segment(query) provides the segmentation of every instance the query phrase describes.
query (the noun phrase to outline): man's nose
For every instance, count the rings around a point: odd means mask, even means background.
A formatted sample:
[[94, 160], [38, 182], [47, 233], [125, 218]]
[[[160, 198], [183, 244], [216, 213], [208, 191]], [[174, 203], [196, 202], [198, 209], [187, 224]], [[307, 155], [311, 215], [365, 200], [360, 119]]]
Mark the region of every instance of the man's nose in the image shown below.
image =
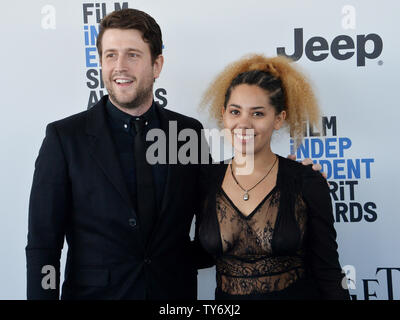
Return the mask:
[[125, 57], [123, 56], [119, 56], [117, 60], [116, 67], [117, 71], [126, 71], [127, 69], [127, 61]]

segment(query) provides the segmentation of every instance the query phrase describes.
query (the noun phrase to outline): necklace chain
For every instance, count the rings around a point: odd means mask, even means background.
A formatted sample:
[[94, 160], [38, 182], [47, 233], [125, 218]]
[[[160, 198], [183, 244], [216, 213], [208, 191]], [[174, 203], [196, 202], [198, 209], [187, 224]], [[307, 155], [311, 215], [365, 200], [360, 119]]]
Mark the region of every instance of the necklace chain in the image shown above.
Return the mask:
[[232, 162], [230, 163], [231, 173], [234, 180], [239, 187], [245, 192], [243, 196], [243, 200], [246, 201], [249, 199], [249, 195], [248, 193], [264, 180], [269, 174], [275, 165], [275, 164], [277, 161], [278, 157], [276, 156], [275, 160], [271, 167], [268, 171], [266, 175], [254, 185], [254, 186], [247, 190], [242, 187], [236, 178], [233, 172], [233, 169]]

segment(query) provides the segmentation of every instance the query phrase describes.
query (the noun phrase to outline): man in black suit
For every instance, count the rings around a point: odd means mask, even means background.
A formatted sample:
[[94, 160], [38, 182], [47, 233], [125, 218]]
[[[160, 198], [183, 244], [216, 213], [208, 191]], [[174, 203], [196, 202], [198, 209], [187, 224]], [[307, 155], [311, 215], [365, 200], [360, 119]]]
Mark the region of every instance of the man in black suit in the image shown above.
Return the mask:
[[144, 146], [143, 138], [150, 129], [162, 129], [169, 141], [169, 123], [176, 122], [177, 130], [194, 129], [200, 137], [202, 127], [199, 121], [159, 107], [153, 100], [153, 83], [160, 73], [163, 65], [161, 30], [155, 20], [144, 12], [132, 9], [125, 9], [109, 14], [101, 23], [97, 42], [103, 77], [109, 96], [105, 96], [89, 110], [49, 124], [36, 162], [30, 200], [28, 242], [26, 249], [27, 263], [27, 299], [59, 299], [60, 257], [65, 236], [68, 246], [68, 251], [61, 299], [197, 299], [197, 258], [202, 254], [196, 243], [190, 241], [189, 232], [198, 201], [198, 189], [199, 166], [195, 164], [156, 164], [151, 166], [143, 162], [145, 153], [140, 151]]

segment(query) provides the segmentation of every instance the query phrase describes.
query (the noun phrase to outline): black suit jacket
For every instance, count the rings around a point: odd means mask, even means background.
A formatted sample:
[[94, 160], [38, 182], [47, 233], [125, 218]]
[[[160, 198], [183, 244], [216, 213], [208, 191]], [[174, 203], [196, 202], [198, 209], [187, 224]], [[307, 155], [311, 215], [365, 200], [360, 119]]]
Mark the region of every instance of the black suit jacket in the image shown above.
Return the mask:
[[[172, 164], [168, 166], [167, 182], [161, 209], [149, 243], [145, 246], [138, 220], [124, 180], [105, 114], [106, 96], [99, 103], [88, 110], [48, 125], [45, 138], [36, 161], [29, 207], [28, 243], [26, 248], [27, 266], [27, 299], [59, 299], [59, 281], [60, 257], [65, 237], [68, 244], [68, 251], [61, 299], [197, 299], [197, 272], [195, 259], [199, 257], [198, 246], [190, 241], [189, 233], [193, 217], [199, 202], [197, 195], [199, 171], [199, 166], [194, 164]], [[200, 138], [201, 124], [196, 120], [157, 106], [162, 128], [167, 135], [167, 143], [170, 139], [169, 121], [177, 121], [178, 132], [186, 128], [195, 129]], [[55, 289], [43, 289], [42, 282], [50, 283], [45, 265], [53, 266], [57, 276]], [[171, 142], [181, 146], [185, 142], [179, 142], [175, 136], [171, 136]]]

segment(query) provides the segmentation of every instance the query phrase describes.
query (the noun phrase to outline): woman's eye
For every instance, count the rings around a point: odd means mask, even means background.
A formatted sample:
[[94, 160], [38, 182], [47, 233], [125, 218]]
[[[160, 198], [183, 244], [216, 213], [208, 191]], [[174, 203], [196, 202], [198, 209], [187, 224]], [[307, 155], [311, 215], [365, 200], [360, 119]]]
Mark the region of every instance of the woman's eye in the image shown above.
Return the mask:
[[262, 117], [264, 114], [261, 112], [254, 112], [253, 115], [257, 117]]
[[240, 112], [239, 111], [234, 109], [235, 110], [231, 110], [230, 113], [233, 115], [238, 115]]

